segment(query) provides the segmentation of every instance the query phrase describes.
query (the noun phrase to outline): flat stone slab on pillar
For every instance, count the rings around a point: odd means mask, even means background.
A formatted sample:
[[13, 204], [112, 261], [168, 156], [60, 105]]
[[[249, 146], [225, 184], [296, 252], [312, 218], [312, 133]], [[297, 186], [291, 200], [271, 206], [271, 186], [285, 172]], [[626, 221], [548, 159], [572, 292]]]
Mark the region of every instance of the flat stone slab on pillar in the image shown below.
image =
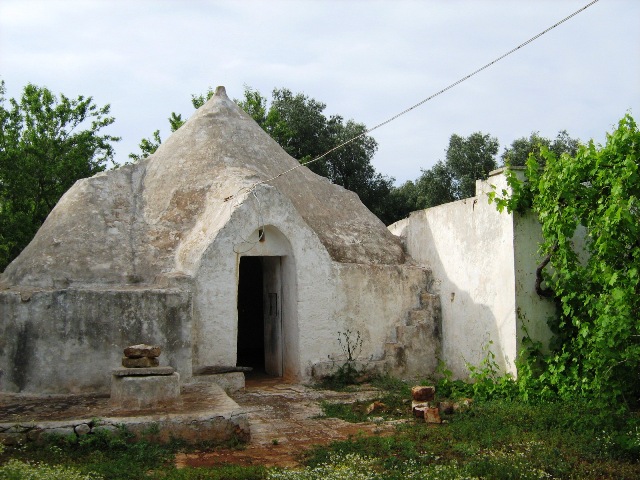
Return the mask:
[[[112, 377], [111, 388], [111, 395], [110, 404], [113, 406], [126, 409], [142, 409], [177, 403], [180, 399], [180, 378], [178, 373], [175, 372], [168, 375], [137, 375], [119, 376], [114, 373]], [[140, 369], [121, 369], [124, 370], [142, 370]]]

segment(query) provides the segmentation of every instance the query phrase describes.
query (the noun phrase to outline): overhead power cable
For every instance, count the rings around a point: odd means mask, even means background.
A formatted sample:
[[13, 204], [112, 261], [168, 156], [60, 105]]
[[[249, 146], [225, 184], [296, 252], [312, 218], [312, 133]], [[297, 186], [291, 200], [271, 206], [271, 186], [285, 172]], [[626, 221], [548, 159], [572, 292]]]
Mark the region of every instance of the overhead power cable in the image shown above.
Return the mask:
[[[297, 165], [274, 176], [268, 179], [259, 181], [246, 188], [246, 192], [252, 192], [258, 185], [269, 183], [299, 168], [321, 160], [333, 152], [386, 125], [417, 108], [436, 97], [442, 94], [502, 60], [517, 51], [526, 46], [545, 34], [559, 26], [598, 2], [600, 0], [593, 0], [581, 8], [551, 26], [495, 59], [444, 88], [397, 114], [352, 138], [332, 148], [323, 154], [308, 161]], [[225, 198], [225, 202], [234, 198], [237, 194]]]

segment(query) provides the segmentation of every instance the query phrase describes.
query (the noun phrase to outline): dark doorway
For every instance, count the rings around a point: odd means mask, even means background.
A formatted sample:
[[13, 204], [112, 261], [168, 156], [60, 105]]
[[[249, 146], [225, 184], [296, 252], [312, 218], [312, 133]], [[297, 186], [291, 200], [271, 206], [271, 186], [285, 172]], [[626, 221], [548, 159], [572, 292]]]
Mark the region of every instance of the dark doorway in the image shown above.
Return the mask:
[[265, 371], [264, 322], [263, 299], [263, 272], [262, 259], [258, 257], [243, 256], [240, 259], [237, 308], [238, 314], [237, 366], [252, 367], [256, 373]]

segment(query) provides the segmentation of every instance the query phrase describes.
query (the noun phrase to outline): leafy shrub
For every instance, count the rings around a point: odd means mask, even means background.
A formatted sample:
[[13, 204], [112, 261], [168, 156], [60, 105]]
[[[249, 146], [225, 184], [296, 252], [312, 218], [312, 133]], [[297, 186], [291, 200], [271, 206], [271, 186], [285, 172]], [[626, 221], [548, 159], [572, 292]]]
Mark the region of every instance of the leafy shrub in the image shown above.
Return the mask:
[[[622, 408], [636, 408], [640, 402], [640, 322], [640, 198], [640, 132], [633, 118], [627, 114], [620, 121], [616, 130], [607, 136], [606, 146], [595, 145], [593, 141], [580, 147], [576, 155], [556, 155], [543, 147], [540, 154], [545, 162], [543, 170], [535, 156], [530, 155], [527, 165], [525, 181], [520, 181], [512, 171], [508, 178], [513, 194], [492, 195], [491, 200], [496, 201], [499, 210], [518, 211], [531, 207], [541, 222], [544, 241], [540, 248], [553, 270], [545, 273], [546, 293], [552, 294], [558, 304], [558, 315], [549, 323], [555, 336], [551, 353], [541, 357], [543, 369], [523, 369], [522, 376], [536, 375], [533, 385], [547, 395], [555, 393], [562, 399], [581, 397], [605, 406], [615, 403]], [[575, 245], [576, 231], [586, 230], [586, 244], [583, 249]]]

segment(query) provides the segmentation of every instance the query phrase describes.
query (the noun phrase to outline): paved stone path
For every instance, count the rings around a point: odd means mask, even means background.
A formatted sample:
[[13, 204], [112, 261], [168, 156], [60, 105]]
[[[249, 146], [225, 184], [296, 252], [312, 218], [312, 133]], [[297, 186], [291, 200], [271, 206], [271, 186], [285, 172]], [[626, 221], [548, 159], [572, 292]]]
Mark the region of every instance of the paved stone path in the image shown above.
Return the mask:
[[356, 424], [329, 418], [318, 418], [322, 413], [320, 405], [321, 401], [340, 402], [350, 402], [358, 400], [374, 400], [377, 394], [376, 390], [363, 390], [356, 392], [337, 392], [314, 389], [303, 385], [287, 384], [271, 379], [253, 380], [248, 380], [245, 390], [232, 395], [233, 399], [248, 413], [251, 429], [251, 441], [242, 449], [221, 449], [211, 452], [201, 452], [177, 455], [176, 462], [178, 467], [191, 466], [209, 466], [227, 463], [246, 465], [282, 466], [293, 467], [299, 465], [300, 455], [313, 445], [326, 444], [332, 441], [346, 439], [359, 433], [372, 434], [389, 434], [395, 430], [395, 422], [369, 422]]

